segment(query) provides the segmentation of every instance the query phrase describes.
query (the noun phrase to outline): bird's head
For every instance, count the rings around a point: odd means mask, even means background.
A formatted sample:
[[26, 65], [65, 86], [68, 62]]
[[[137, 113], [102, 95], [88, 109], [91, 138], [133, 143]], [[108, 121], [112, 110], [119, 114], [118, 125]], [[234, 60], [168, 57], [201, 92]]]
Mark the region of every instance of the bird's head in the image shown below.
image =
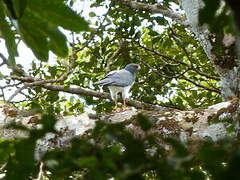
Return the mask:
[[131, 72], [131, 73], [135, 73], [139, 71], [141, 69], [139, 65], [134, 63], [130, 63], [132, 64], [128, 64], [124, 69]]

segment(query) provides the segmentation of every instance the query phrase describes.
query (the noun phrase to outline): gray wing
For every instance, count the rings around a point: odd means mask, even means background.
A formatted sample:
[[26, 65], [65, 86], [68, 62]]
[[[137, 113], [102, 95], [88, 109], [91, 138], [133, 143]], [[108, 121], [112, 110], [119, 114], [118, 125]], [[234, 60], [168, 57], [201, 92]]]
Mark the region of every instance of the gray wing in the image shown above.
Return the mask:
[[131, 85], [134, 81], [135, 80], [135, 76], [131, 73], [129, 71], [122, 69], [124, 70], [118, 70], [112, 71], [105, 76], [105, 78], [95, 83], [95, 85], [112, 86], [118, 86], [123, 87]]

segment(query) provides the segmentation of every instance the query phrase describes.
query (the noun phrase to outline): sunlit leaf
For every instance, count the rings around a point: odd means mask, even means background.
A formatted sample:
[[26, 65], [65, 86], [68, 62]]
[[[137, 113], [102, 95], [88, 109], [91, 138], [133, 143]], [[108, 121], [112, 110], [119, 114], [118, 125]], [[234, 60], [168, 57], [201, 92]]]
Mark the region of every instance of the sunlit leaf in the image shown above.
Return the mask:
[[8, 56], [9, 65], [15, 66], [15, 58], [17, 55], [17, 48], [15, 40], [15, 37], [13, 31], [11, 29], [11, 25], [10, 27], [8, 20], [7, 22], [6, 17], [4, 13], [4, 8], [2, 3], [0, 1], [0, 36], [1, 36], [5, 39], [5, 43], [8, 50], [9, 58]]
[[64, 4], [62, 0], [57, 1], [55, 0], [51, 0], [47, 1], [43, 0], [33, 0], [29, 1], [28, 5], [30, 9], [35, 10], [32, 12], [41, 19], [43, 19], [48, 22], [56, 26], [60, 26], [66, 29], [71, 30], [77, 32], [88, 29], [88, 24], [82, 17], [78, 15], [72, 10]]

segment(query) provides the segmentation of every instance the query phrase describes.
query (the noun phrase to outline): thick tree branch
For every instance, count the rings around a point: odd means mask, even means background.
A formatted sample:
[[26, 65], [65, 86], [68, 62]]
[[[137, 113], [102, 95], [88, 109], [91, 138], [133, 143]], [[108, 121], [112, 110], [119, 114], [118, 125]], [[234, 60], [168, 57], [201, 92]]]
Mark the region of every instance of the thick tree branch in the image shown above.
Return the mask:
[[114, 0], [115, 2], [123, 4], [129, 6], [131, 8], [145, 11], [149, 12], [153, 14], [162, 14], [162, 15], [171, 19], [176, 22], [185, 26], [189, 26], [189, 25], [185, 16], [182, 15], [172, 11], [172, 10], [166, 8], [157, 3], [153, 4], [149, 4], [138, 2], [137, 2], [130, 0]]
[[[73, 94], [77, 94], [83, 96], [91, 96], [106, 99], [111, 99], [110, 94], [108, 93], [103, 93], [90, 90], [86, 90], [81, 88], [70, 88], [66, 89], [65, 87], [61, 85], [44, 84], [42, 85], [38, 85], [44, 88], [49, 90], [67, 92]], [[163, 112], [171, 110], [170, 108], [167, 108], [155, 105], [142, 102], [141, 102], [134, 100], [128, 100], [127, 104], [136, 108], [139, 109], [155, 110]]]
[[[22, 82], [32, 82], [30, 83], [25, 83], [26, 85], [31, 86], [39, 86], [46, 89], [54, 91], [60, 91], [83, 96], [91, 96], [100, 98], [105, 99], [111, 99], [110, 94], [108, 93], [103, 93], [90, 90], [88, 90], [81, 88], [66, 88], [65, 86], [61, 85], [56, 85], [50, 84], [48, 80], [40, 80], [36, 81], [36, 79], [29, 77], [12, 77], [16, 80], [18, 80]], [[155, 105], [147, 103], [141, 102], [134, 100], [128, 100], [127, 104], [136, 108], [139, 109], [155, 110], [163, 112], [171, 110], [171, 108], [168, 108]]]
[[[35, 154], [36, 159], [39, 160], [47, 150], [58, 147], [63, 148], [69, 146], [69, 141], [74, 137], [87, 137], [86, 131], [94, 128], [97, 120], [103, 121], [107, 123], [112, 123], [125, 122], [126, 128], [138, 138], [151, 135], [155, 136], [162, 139], [167, 137], [176, 138], [185, 143], [191, 143], [195, 140], [200, 140], [206, 138], [210, 138], [215, 141], [228, 137], [236, 137], [238, 133], [228, 133], [227, 130], [229, 126], [233, 122], [222, 122], [222, 117], [230, 118], [235, 117], [235, 122], [237, 122], [237, 117], [239, 110], [239, 99], [234, 99], [227, 102], [223, 102], [207, 108], [194, 109], [190, 111], [173, 111], [162, 113], [154, 111], [142, 111], [132, 110], [121, 112], [106, 114], [102, 114], [92, 115], [85, 113], [79, 115], [65, 116], [59, 116], [55, 129], [62, 134], [58, 135], [48, 134], [43, 138], [38, 141]], [[22, 116], [22, 112], [3, 104], [0, 107], [0, 117], [1, 115], [0, 123], [1, 127], [10, 122], [15, 121], [29, 128], [36, 128], [37, 124], [35, 121], [40, 119], [39, 115], [33, 114], [26, 116]], [[136, 116], [138, 113], [142, 113], [150, 119], [153, 125], [148, 131], [144, 131], [137, 125]], [[27, 136], [26, 132], [12, 129], [1, 129], [0, 134], [2, 138], [14, 138], [25, 137]], [[9, 112], [11, 112], [15, 110], [16, 117], [9, 116]], [[217, 120], [217, 123], [208, 123]], [[161, 145], [164, 142], [160, 141]]]

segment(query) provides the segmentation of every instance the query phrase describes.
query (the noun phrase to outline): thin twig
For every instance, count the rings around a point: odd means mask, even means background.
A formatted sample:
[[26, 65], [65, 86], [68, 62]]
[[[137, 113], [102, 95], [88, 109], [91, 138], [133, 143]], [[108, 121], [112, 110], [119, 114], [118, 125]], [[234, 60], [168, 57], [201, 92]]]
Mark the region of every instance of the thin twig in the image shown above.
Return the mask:
[[22, 90], [27, 88], [27, 85], [24, 85], [24, 86], [16, 90], [9, 98], [6, 102], [7, 103], [11, 102], [11, 101], [16, 95], [22, 91]]
[[179, 74], [177, 74], [173, 76], [168, 76], [161, 73], [159, 72], [161, 71], [156, 70], [151, 66], [140, 58], [138, 57], [140, 56], [136, 55], [141, 63], [143, 64], [153, 71], [153, 72], [162, 77], [164, 77], [171, 80], [174, 78], [177, 78], [183, 75], [189, 71], [191, 69], [186, 69], [186, 70]]
[[[172, 33], [172, 36], [171, 36], [180, 47], [181, 48], [182, 48], [185, 54], [188, 59], [188, 60], [191, 64], [191, 66], [189, 66], [190, 69], [194, 71], [200, 75], [204, 76], [209, 79], [218, 80], [220, 80], [220, 77], [214, 76], [212, 76], [203, 72], [198, 70], [198, 68], [195, 68], [193, 64], [192, 63], [190, 55], [187, 50], [185, 45], [182, 43], [180, 39], [178, 39], [178, 34], [175, 33], [173, 29], [172, 29], [170, 25], [169, 24], [169, 28]], [[186, 64], [187, 66], [189, 65], [187, 64]]]
[[[22, 84], [20, 81], [19, 83], [13, 84], [9, 84], [4, 86], [0, 86], [0, 88], [5, 89], [5, 88], [16, 87], [21, 84]], [[8, 77], [7, 75], [6, 78]]]
[[0, 87], [1, 89], [3, 100], [5, 103], [6, 101], [4, 91], [2, 87]]
[[152, 52], [152, 53], [165, 59], [168, 60], [172, 61], [185, 66], [190, 70], [194, 71], [198, 74], [204, 76], [209, 79], [218, 80], [220, 80], [220, 77], [214, 76], [212, 76], [203, 72], [200, 71], [192, 66], [189, 66], [188, 64], [181, 61], [179, 61], [173, 58], [159, 53], [152, 49], [150, 49], [140, 44], [142, 43], [138, 42], [138, 46], [146, 50], [147, 51]]
[[[82, 47], [75, 47], [78, 52], [81, 51], [87, 47], [89, 48], [91, 47], [88, 47], [88, 44], [93, 40], [94, 40], [95, 35], [99, 33], [102, 28], [104, 23], [107, 18], [107, 16], [112, 7], [111, 3], [107, 11], [103, 16], [104, 17], [102, 21], [100, 22], [99, 26], [95, 32], [91, 32], [93, 33], [89, 35], [91, 35], [89, 39], [85, 42], [83, 43]], [[76, 40], [78, 40], [78, 44], [79, 44], [81, 43], [79, 39]]]
[[6, 167], [7, 163], [7, 162], [3, 164], [0, 168], [0, 170], [2, 170]]
[[25, 72], [20, 68], [15, 65], [13, 66], [8, 64], [8, 61], [6, 57], [1, 53], [0, 54], [0, 58], [4, 61], [0, 64], [0, 68], [3, 64], [4, 66], [5, 64], [11, 69], [15, 72], [16, 72], [22, 75], [23, 76], [25, 76]]
[[5, 56], [1, 53], [0, 52], [0, 57], [2, 60], [2, 64], [1, 62], [0, 67], [6, 64], [7, 64], [7, 60]]
[[44, 172], [43, 171], [43, 164], [44, 166], [43, 162], [40, 162], [39, 170], [38, 177], [34, 180], [41, 180], [43, 176]]
[[217, 88], [213, 89], [209, 88], [203, 85], [199, 84], [192, 80], [186, 77], [187, 76], [183, 75], [191, 69], [187, 69], [181, 73], [177, 75], [173, 76], [169, 76], [161, 74], [160, 72], [155, 70], [149, 65], [144, 61], [140, 59], [141, 62], [151, 69], [160, 76], [164, 77], [168, 79], [179, 78], [181, 78], [187, 81], [192, 83], [193, 84], [198, 87], [200, 87], [206, 90], [214, 92], [219, 94], [221, 93], [220, 90], [216, 89]]
[[199, 84], [194, 81], [190, 79], [185, 76], [182, 76], [182, 80], [183, 79], [189, 82], [190, 82], [195, 85], [195, 86], [200, 87], [206, 90], [220, 94], [221, 94], [220, 90], [214, 89], [209, 88], [203, 85]]

